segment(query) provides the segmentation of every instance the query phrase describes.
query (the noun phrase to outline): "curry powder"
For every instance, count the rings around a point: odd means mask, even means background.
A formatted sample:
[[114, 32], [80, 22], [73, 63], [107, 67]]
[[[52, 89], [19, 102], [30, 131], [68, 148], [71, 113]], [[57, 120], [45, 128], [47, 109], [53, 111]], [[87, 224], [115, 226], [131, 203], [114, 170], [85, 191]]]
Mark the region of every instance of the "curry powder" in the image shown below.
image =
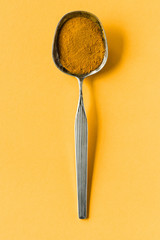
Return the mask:
[[67, 69], [71, 73], [76, 75], [86, 74], [98, 68], [103, 61], [105, 49], [101, 31], [99, 26], [97, 23], [86, 17], [74, 17], [65, 22], [62, 27], [59, 34], [58, 41], [58, 47], [59, 51], [60, 61], [63, 67]]

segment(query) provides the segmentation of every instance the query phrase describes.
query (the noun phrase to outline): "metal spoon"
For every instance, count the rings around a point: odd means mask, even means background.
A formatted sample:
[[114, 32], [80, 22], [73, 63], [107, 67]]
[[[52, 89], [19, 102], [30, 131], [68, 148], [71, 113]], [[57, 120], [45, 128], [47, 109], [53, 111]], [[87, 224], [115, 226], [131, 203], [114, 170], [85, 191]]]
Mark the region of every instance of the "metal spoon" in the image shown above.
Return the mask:
[[[76, 159], [76, 165], [77, 183], [78, 205], [78, 214], [80, 219], [84, 219], [87, 218], [87, 163], [88, 141], [88, 133], [87, 120], [83, 102], [82, 87], [83, 80], [87, 77], [96, 73], [101, 70], [104, 66], [107, 60], [108, 56], [108, 49], [107, 42], [105, 34], [103, 27], [100, 22], [96, 16], [88, 12], [84, 11], [73, 11], [75, 12], [70, 12], [63, 16], [59, 22], [57, 26], [54, 38], [53, 44], [52, 55], [55, 65], [63, 72], [73, 76], [77, 78], [79, 83], [79, 100], [78, 105], [75, 122], [75, 137]], [[66, 21], [77, 16], [81, 16], [89, 18], [98, 24], [102, 33], [102, 37], [104, 42], [105, 49], [104, 58], [101, 64], [98, 68], [91, 72], [87, 74], [80, 75], [76, 75], [64, 68], [61, 64], [58, 49], [58, 36], [62, 26]]]

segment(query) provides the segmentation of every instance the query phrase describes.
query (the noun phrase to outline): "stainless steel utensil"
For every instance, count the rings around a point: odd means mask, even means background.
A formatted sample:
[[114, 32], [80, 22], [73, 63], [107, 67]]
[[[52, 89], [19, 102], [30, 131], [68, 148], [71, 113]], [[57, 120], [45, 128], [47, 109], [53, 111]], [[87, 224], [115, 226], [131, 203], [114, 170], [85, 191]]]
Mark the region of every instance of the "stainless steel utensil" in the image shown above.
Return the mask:
[[[76, 165], [77, 183], [78, 205], [78, 214], [80, 219], [84, 219], [87, 218], [87, 163], [88, 141], [88, 133], [87, 120], [83, 102], [82, 85], [84, 78], [94, 74], [101, 70], [104, 66], [107, 60], [108, 56], [108, 49], [107, 42], [104, 30], [102, 25], [96, 16], [88, 12], [84, 11], [73, 11], [75, 12], [70, 12], [63, 16], [59, 22], [57, 26], [54, 38], [53, 45], [52, 54], [55, 65], [63, 72], [73, 76], [77, 78], [79, 83], [79, 100], [78, 105], [75, 122], [75, 137], [76, 159]], [[77, 16], [81, 16], [89, 18], [98, 24], [102, 33], [105, 49], [104, 58], [101, 64], [98, 68], [91, 72], [87, 74], [80, 75], [76, 75], [70, 72], [62, 66], [60, 61], [58, 49], [58, 36], [62, 26], [66, 21]]]

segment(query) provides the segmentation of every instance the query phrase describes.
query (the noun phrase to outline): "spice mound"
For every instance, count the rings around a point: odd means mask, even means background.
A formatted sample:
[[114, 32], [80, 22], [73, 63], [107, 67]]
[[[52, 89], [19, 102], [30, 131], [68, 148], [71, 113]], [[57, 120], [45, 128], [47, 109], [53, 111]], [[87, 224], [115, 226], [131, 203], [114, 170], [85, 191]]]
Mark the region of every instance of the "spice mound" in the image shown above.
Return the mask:
[[63, 24], [58, 37], [58, 49], [59, 53], [60, 61], [63, 67], [67, 69], [70, 73], [80, 75], [89, 73], [99, 67], [103, 60], [104, 56], [105, 49], [102, 34], [98, 23], [94, 22], [90, 19], [86, 17], [75, 17], [70, 19]]

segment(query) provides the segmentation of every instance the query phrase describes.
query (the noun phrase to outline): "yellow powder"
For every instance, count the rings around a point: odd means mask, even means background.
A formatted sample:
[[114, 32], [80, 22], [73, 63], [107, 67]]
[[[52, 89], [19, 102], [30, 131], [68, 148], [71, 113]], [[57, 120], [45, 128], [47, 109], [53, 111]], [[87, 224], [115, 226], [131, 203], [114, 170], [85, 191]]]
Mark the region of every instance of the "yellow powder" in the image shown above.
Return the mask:
[[58, 46], [60, 58], [60, 61], [63, 67], [73, 74], [79, 74], [77, 75], [85, 74], [89, 73], [99, 67], [104, 57], [104, 53], [105, 49], [101, 31], [99, 25], [88, 18], [84, 17], [75, 17], [70, 19], [64, 23], [60, 31], [58, 41]]

